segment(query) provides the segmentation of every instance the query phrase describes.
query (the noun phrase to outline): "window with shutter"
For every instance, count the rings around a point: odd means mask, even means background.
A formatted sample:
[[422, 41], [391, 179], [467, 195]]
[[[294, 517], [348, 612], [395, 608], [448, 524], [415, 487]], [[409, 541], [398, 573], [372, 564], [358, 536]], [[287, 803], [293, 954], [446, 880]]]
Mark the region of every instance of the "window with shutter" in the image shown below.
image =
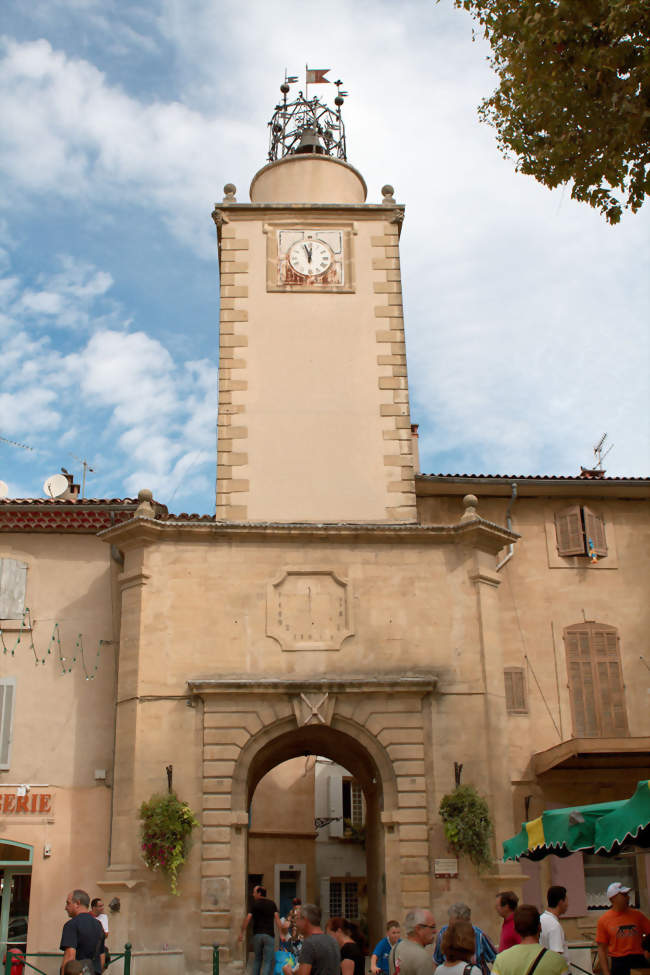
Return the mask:
[[589, 548], [589, 540], [591, 540], [594, 553], [601, 557], [607, 556], [607, 545], [605, 532], [604, 519], [599, 515], [593, 512], [587, 506], [583, 507], [584, 524], [588, 550]]
[[613, 627], [597, 623], [585, 623], [571, 626], [564, 631], [574, 732], [575, 737], [627, 737], [629, 734], [617, 630]]
[[0, 620], [20, 620], [23, 616], [25, 605], [26, 577], [27, 569], [26, 563], [10, 558], [0, 558]]
[[15, 691], [15, 679], [11, 678], [0, 679], [0, 770], [8, 770], [10, 766], [10, 759]]
[[523, 668], [509, 667], [504, 669], [506, 708], [508, 713], [527, 713], [527, 707], [525, 681]]
[[558, 554], [563, 557], [576, 556], [586, 556], [593, 557], [593, 561], [606, 556], [608, 552], [606, 538], [604, 518], [585, 506], [572, 505], [555, 513], [554, 519], [555, 523]]
[[555, 513], [556, 532], [558, 551], [561, 556], [567, 556], [585, 554], [585, 545], [580, 505], [574, 505]]

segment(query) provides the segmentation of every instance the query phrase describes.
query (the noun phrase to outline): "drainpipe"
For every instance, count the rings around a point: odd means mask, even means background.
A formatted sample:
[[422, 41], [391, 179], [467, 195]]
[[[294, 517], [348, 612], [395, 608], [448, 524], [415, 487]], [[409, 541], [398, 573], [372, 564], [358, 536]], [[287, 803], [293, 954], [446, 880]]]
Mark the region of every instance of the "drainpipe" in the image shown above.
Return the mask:
[[[512, 489], [511, 498], [506, 511], [506, 525], [509, 531], [512, 531], [512, 522], [511, 513], [514, 502], [517, 497], [517, 485], [514, 481], [511, 486]], [[511, 542], [508, 547], [508, 551], [502, 561], [497, 564], [496, 569], [498, 573], [512, 557], [514, 553], [514, 543]]]

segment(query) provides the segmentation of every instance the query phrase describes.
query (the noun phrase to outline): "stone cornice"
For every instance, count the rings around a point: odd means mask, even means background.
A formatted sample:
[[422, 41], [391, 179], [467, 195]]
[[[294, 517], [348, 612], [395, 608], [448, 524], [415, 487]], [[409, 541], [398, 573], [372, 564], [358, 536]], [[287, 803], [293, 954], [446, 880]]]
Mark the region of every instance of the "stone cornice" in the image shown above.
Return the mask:
[[309, 678], [302, 679], [278, 677], [256, 679], [248, 677], [194, 678], [186, 681], [190, 691], [195, 694], [237, 693], [248, 692], [259, 694], [288, 694], [329, 693], [334, 694], [347, 693], [388, 693], [392, 695], [402, 693], [416, 693], [422, 695], [435, 691], [438, 679], [433, 673], [408, 675], [400, 674], [386, 674], [377, 677], [359, 676]]
[[144, 544], [186, 540], [210, 542], [239, 539], [243, 542], [266, 540], [294, 541], [361, 542], [384, 544], [460, 544], [495, 554], [505, 546], [517, 541], [520, 535], [477, 516], [453, 525], [432, 525], [377, 523], [257, 523], [160, 520], [138, 517], [101, 532], [100, 537], [125, 549]]

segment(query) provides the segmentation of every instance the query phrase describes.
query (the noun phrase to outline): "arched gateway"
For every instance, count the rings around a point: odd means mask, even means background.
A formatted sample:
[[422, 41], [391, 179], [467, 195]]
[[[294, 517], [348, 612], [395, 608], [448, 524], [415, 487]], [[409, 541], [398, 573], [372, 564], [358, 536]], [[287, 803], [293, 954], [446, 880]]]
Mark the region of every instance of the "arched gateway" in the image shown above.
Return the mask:
[[218, 941], [234, 951], [239, 918], [246, 902], [247, 831], [250, 802], [257, 784], [269, 770], [289, 759], [303, 754], [324, 755], [349, 769], [363, 789], [367, 810], [366, 848], [370, 935], [377, 936], [387, 916], [399, 915], [405, 907], [429, 902], [428, 822], [429, 814], [425, 784], [431, 769], [431, 749], [425, 716], [435, 684], [434, 677], [393, 675], [375, 679], [350, 677], [343, 680], [265, 680], [253, 685], [251, 681], [190, 681], [191, 690], [204, 699], [204, 775], [201, 913], [203, 945]]

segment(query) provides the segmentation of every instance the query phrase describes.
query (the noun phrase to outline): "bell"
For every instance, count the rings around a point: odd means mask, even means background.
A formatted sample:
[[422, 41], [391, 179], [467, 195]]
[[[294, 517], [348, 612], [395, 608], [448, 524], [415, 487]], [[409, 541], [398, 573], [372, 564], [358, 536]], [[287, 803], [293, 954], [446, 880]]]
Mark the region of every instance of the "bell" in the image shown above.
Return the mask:
[[317, 131], [313, 127], [309, 126], [302, 131], [299, 144], [295, 151], [296, 154], [315, 153], [323, 154], [325, 150], [320, 141]]

